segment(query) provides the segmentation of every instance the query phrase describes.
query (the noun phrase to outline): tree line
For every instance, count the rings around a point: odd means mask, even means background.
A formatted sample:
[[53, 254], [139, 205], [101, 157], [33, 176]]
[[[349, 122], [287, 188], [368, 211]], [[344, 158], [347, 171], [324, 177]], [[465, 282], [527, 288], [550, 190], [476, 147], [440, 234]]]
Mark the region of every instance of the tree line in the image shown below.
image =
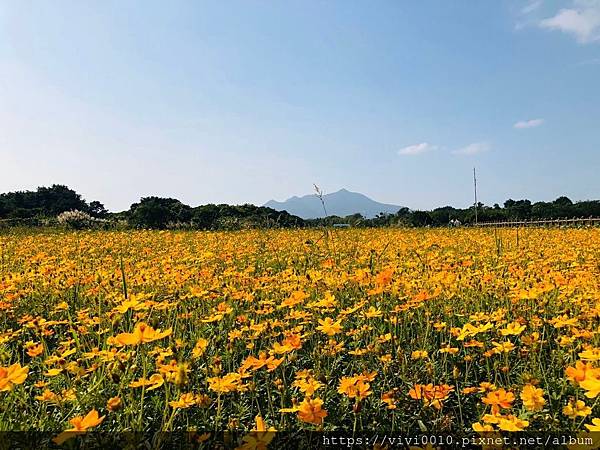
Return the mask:
[[[513, 220], [533, 220], [548, 219], [600, 217], [600, 201], [596, 200], [574, 202], [564, 195], [551, 202], [538, 202], [532, 203], [529, 199], [517, 200], [509, 199], [504, 202], [503, 206], [496, 204], [489, 206], [480, 202], [477, 206], [477, 221], [482, 222], [495, 222]], [[404, 207], [394, 214], [380, 214], [372, 219], [367, 219], [358, 214], [342, 217], [332, 216], [321, 219], [307, 220], [308, 225], [331, 225], [343, 223], [347, 223], [353, 226], [411, 226], [415, 227], [430, 226], [447, 226], [454, 220], [458, 220], [462, 224], [473, 224], [475, 220], [475, 206], [463, 209], [445, 206], [428, 211], [422, 210], [414, 210]]]
[[[348, 224], [355, 227], [412, 226], [446, 226], [452, 221], [459, 220], [463, 225], [475, 222], [475, 207], [461, 209], [447, 206], [427, 211], [402, 208], [395, 214], [380, 214], [373, 218], [366, 218], [358, 214], [342, 217], [334, 216], [306, 220], [283, 211], [277, 211], [268, 207], [246, 204], [242, 205], [210, 204], [192, 207], [176, 199], [151, 196], [142, 198], [126, 211], [111, 214], [100, 201], [87, 202], [80, 194], [64, 185], [54, 185], [50, 187], [40, 187], [33, 191], [19, 191], [0, 194], [0, 219], [7, 223], [23, 224], [50, 223], [65, 212], [78, 211], [89, 218], [85, 225], [97, 223], [106, 226], [118, 225], [139, 228], [162, 229], [184, 228], [209, 230], [255, 228], [280, 228], [322, 226], [331, 226], [337, 224]], [[502, 205], [487, 206], [481, 203], [477, 204], [477, 217], [479, 222], [492, 221], [600, 217], [600, 201], [596, 200], [574, 202], [563, 196], [551, 202], [532, 202], [528, 200], [508, 200]]]
[[87, 202], [75, 191], [63, 185], [54, 185], [50, 187], [40, 187], [33, 191], [20, 191], [0, 194], [0, 220], [20, 225], [52, 223], [52, 220], [69, 211], [78, 211], [84, 213], [85, 222], [90, 225], [115, 226], [128, 226], [138, 228], [160, 229], [179, 228], [204, 229], [228, 229], [282, 227], [300, 227], [305, 225], [303, 220], [284, 211], [280, 212], [270, 208], [248, 204], [241, 205], [211, 204], [192, 207], [176, 199], [151, 196], [141, 198], [139, 202], [133, 203], [127, 211], [111, 213], [98, 201]]

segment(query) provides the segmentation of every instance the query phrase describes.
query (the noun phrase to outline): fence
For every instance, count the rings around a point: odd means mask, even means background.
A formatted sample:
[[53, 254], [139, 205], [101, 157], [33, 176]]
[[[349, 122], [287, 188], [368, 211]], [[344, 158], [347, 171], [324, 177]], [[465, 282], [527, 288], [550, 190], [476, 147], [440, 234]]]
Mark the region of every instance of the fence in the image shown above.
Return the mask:
[[473, 225], [480, 227], [540, 227], [563, 226], [596, 226], [600, 225], [600, 218], [596, 218], [590, 217], [591, 218], [545, 219], [517, 220], [513, 220], [489, 222], [480, 222]]

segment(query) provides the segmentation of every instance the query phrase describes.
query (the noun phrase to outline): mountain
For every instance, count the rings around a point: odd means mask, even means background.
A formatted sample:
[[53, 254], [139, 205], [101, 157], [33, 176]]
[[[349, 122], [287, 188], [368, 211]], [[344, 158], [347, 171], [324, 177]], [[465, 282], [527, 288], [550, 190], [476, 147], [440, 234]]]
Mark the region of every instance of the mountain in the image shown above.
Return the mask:
[[[322, 195], [328, 215], [334, 215], [342, 217], [358, 213], [367, 218], [371, 218], [380, 213], [395, 213], [402, 207], [395, 205], [385, 204], [377, 202], [362, 194], [342, 189], [334, 193]], [[324, 217], [325, 215], [322, 204], [317, 195], [313, 194], [300, 197], [294, 196], [283, 202], [272, 200], [268, 201], [264, 206], [280, 211], [284, 210], [291, 214], [299, 216], [304, 219]]]

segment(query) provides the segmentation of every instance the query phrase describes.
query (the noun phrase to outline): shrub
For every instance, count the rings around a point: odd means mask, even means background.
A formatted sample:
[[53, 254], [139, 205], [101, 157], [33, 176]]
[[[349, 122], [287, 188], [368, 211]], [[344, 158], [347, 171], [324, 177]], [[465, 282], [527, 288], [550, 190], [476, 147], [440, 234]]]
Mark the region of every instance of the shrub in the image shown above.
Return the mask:
[[88, 214], [84, 212], [77, 210], [72, 210], [70, 211], [66, 211], [57, 216], [57, 220], [59, 224], [67, 227], [73, 229], [79, 229], [88, 228], [94, 225], [101, 220], [94, 218]]

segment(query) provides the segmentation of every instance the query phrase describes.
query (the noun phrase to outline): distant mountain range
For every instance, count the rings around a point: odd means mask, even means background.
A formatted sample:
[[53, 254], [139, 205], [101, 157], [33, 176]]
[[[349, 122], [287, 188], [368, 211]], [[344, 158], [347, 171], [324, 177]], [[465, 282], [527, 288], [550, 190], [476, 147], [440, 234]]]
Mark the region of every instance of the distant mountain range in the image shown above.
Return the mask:
[[[380, 213], [395, 213], [402, 207], [395, 205], [380, 203], [371, 199], [363, 194], [349, 191], [345, 188], [333, 193], [323, 195], [323, 200], [327, 211], [327, 215], [334, 215], [342, 217], [358, 213], [367, 218], [371, 218]], [[314, 194], [300, 197], [294, 196], [283, 202], [272, 200], [268, 201], [264, 206], [280, 211], [284, 210], [291, 214], [298, 216], [305, 219], [326, 217], [320, 199]]]

